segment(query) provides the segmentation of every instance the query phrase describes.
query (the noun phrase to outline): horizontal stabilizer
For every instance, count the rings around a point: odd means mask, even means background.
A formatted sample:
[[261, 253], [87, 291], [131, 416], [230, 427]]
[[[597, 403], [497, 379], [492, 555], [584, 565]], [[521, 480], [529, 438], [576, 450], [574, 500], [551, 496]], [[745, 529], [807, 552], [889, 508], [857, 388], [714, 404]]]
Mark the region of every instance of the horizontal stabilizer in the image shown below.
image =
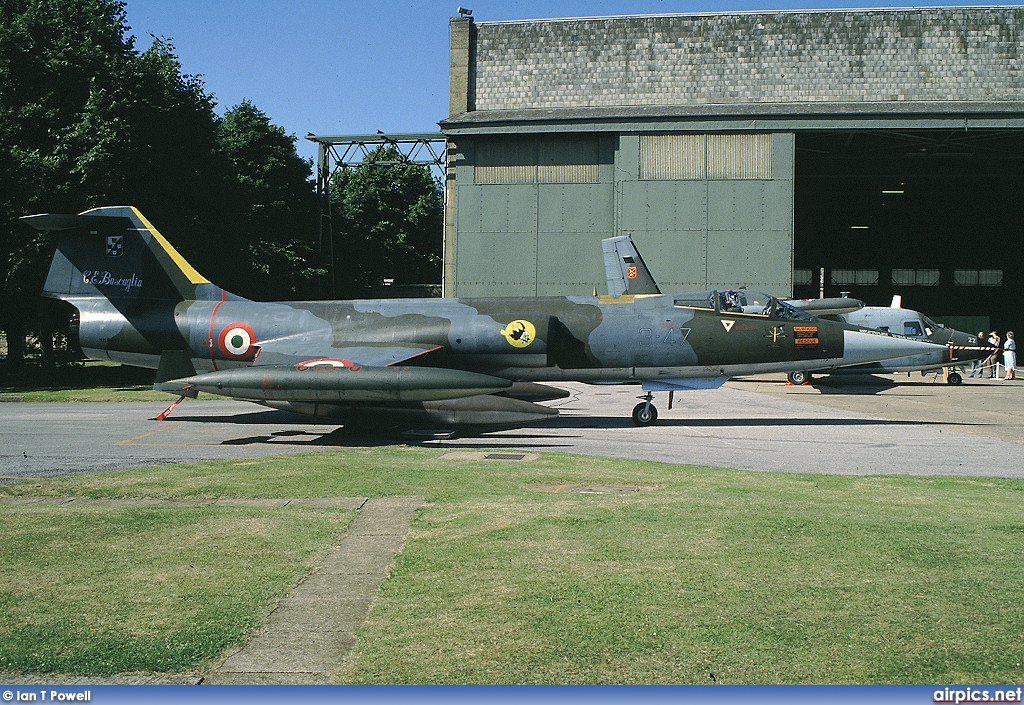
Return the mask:
[[19, 219], [37, 230], [47, 232], [55, 232], [71, 230], [82, 230], [92, 232], [125, 230], [136, 227], [132, 220], [126, 217], [79, 214], [63, 214], [49, 213], [24, 216]]

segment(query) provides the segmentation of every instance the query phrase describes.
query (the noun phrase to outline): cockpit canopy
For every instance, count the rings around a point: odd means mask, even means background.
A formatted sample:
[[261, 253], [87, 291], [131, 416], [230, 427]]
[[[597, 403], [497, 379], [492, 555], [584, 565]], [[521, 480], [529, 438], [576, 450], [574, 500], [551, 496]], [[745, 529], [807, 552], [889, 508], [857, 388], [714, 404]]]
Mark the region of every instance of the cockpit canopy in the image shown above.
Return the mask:
[[770, 295], [760, 292], [744, 289], [733, 290], [729, 289], [686, 293], [676, 295], [673, 300], [675, 306], [681, 307], [707, 309], [725, 313], [737, 313], [795, 320], [812, 320], [810, 315]]

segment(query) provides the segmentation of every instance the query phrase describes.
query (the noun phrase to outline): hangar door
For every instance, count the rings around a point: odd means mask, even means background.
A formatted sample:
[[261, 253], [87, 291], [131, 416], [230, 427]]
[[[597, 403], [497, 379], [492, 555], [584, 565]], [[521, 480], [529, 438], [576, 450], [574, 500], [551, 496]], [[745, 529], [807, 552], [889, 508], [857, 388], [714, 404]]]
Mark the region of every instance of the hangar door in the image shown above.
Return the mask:
[[[793, 233], [793, 135], [766, 133], [666, 133], [634, 136], [636, 167], [619, 173], [636, 173], [636, 179], [621, 181], [621, 233], [632, 235], [663, 291], [686, 291], [743, 287], [786, 295], [790, 294]], [[623, 137], [621, 164], [631, 163], [630, 141]]]
[[664, 292], [745, 286], [779, 295], [792, 293], [793, 206], [793, 135], [788, 133], [635, 133], [520, 136], [492, 135], [467, 137], [457, 141], [462, 166], [457, 168], [455, 260], [456, 296], [585, 295], [606, 290], [600, 239], [630, 233]]
[[457, 291], [459, 296], [522, 296], [581, 294], [591, 293], [595, 283], [604, 281], [599, 240], [613, 235], [612, 140], [603, 135], [543, 135], [539, 136], [476, 139], [467, 144], [459, 144], [460, 150], [473, 166], [471, 183], [459, 183], [457, 195], [457, 242], [456, 257]]

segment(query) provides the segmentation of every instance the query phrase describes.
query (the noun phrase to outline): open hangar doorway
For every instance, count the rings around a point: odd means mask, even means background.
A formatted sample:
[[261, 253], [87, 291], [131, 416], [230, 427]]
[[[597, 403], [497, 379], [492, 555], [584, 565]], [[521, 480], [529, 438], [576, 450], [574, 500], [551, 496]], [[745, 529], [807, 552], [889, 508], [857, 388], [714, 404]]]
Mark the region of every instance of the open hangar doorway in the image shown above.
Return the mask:
[[794, 216], [794, 296], [818, 297], [824, 268], [824, 296], [838, 296], [844, 291], [870, 305], [889, 305], [894, 294], [902, 295], [903, 305], [961, 330], [1022, 330], [1022, 294], [1024, 290], [1024, 129], [976, 129], [862, 130], [796, 132]]

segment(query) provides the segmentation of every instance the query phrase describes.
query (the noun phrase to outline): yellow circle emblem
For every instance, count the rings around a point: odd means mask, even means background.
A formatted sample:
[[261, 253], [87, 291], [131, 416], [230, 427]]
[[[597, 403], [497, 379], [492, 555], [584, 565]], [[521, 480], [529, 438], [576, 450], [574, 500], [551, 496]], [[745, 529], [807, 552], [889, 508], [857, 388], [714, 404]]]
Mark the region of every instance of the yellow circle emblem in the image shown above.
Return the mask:
[[517, 348], [525, 348], [532, 342], [536, 334], [535, 326], [530, 322], [526, 320], [514, 320], [508, 324], [505, 328], [500, 331], [510, 345]]

